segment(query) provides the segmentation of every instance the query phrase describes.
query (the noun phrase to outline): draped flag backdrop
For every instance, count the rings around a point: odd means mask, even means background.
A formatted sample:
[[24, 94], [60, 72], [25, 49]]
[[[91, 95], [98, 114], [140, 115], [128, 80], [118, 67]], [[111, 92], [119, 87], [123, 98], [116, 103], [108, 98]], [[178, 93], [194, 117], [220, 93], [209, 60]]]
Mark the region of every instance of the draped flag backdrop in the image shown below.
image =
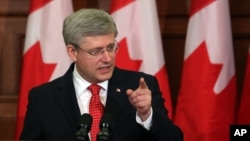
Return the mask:
[[191, 0], [190, 15], [188, 25], [187, 35], [185, 47], [184, 61], [183, 68], [180, 91], [178, 97], [175, 118], [174, 120], [176, 124], [180, 126], [184, 133], [184, 141], [229, 141], [229, 125], [234, 122], [234, 114], [236, 95], [236, 85], [235, 68], [232, 43], [232, 39], [229, 9], [228, 0]]
[[16, 136], [15, 134], [17, 140], [20, 135], [23, 125], [24, 116], [25, 116], [28, 99], [28, 93], [31, 88], [45, 82], [47, 82], [61, 75], [63, 75], [69, 66], [71, 61], [67, 54], [65, 45], [63, 40], [62, 31], [62, 27], [64, 18], [73, 12], [72, 4], [70, 0], [30, 0], [30, 6], [27, 26], [26, 35], [23, 56], [22, 65], [22, 69], [20, 87], [18, 109], [17, 115]]
[[119, 67], [137, 71], [142, 71], [156, 76], [160, 85], [160, 88], [163, 94], [165, 100], [165, 105], [169, 112], [168, 114], [171, 119], [172, 117], [172, 105], [169, 87], [167, 74], [164, 59], [164, 55], [162, 46], [161, 37], [155, 0], [111, 0], [111, 10], [110, 12], [116, 22], [118, 30], [118, 35], [117, 39], [119, 43], [119, 50], [117, 56], [116, 65]]
[[250, 47], [249, 49], [247, 61], [245, 74], [245, 78], [242, 91], [240, 105], [237, 121], [238, 124], [250, 124]]

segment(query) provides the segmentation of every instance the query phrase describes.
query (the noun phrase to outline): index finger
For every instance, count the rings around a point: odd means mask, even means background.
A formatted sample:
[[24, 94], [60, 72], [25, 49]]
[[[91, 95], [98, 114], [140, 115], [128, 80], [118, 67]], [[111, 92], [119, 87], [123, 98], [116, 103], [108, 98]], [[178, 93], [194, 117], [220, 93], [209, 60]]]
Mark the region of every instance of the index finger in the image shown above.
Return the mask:
[[143, 77], [141, 77], [139, 83], [139, 88], [148, 88], [148, 87]]

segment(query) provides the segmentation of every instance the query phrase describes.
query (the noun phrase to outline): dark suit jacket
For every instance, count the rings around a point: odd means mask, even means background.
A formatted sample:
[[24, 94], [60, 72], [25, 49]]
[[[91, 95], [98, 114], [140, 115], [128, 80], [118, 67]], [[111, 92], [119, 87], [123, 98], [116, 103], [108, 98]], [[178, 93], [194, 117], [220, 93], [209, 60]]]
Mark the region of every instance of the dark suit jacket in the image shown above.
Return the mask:
[[[104, 113], [112, 113], [114, 118], [112, 125], [111, 137], [112, 141], [182, 141], [182, 133], [180, 129], [171, 122], [167, 115], [167, 110], [163, 107], [164, 100], [162, 99], [157, 80], [153, 76], [142, 73], [129, 71], [115, 68], [113, 75], [109, 82], [107, 100]], [[55, 80], [32, 89], [29, 95], [29, 103], [28, 103], [24, 126], [20, 139], [23, 140], [34, 140], [38, 139], [51, 140], [73, 140], [76, 132], [77, 132], [81, 117], [77, 101], [73, 83], [72, 74], [74, 65], [73, 63], [65, 75]], [[140, 76], [144, 78], [149, 88], [152, 92], [152, 105], [153, 111], [152, 126], [149, 132], [135, 121], [136, 115], [136, 110], [130, 103], [126, 94], [126, 90], [129, 88], [134, 89], [138, 88]], [[121, 91], [119, 92], [115, 91], [118, 87]]]

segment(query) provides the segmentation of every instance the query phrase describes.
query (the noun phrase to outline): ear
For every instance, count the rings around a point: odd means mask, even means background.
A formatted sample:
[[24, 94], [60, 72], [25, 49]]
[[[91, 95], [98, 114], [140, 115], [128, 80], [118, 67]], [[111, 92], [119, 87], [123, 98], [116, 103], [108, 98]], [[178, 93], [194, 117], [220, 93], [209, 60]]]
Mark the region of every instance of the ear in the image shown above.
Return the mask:
[[67, 52], [70, 57], [73, 61], [74, 61], [78, 60], [76, 58], [77, 53], [73, 45], [67, 45]]

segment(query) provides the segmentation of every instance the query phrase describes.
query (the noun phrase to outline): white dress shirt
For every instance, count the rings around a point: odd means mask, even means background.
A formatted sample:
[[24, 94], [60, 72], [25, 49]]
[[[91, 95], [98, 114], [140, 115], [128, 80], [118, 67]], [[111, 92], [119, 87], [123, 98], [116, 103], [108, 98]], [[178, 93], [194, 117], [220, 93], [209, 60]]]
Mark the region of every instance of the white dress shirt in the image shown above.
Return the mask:
[[[75, 89], [78, 105], [80, 109], [81, 115], [85, 113], [89, 113], [89, 104], [92, 94], [88, 89], [88, 88], [91, 84], [80, 76], [80, 75], [77, 71], [75, 66], [73, 73], [73, 81]], [[100, 86], [101, 86], [100, 95], [99, 93], [101, 102], [104, 106], [105, 108], [107, 97], [107, 92], [108, 84], [108, 80], [105, 81], [97, 84]], [[142, 122], [138, 115], [137, 113], [136, 115], [136, 119], [137, 123], [141, 124], [142, 126], [148, 130], [150, 129], [152, 122], [152, 116], [153, 112], [151, 107], [151, 113], [147, 120]]]

